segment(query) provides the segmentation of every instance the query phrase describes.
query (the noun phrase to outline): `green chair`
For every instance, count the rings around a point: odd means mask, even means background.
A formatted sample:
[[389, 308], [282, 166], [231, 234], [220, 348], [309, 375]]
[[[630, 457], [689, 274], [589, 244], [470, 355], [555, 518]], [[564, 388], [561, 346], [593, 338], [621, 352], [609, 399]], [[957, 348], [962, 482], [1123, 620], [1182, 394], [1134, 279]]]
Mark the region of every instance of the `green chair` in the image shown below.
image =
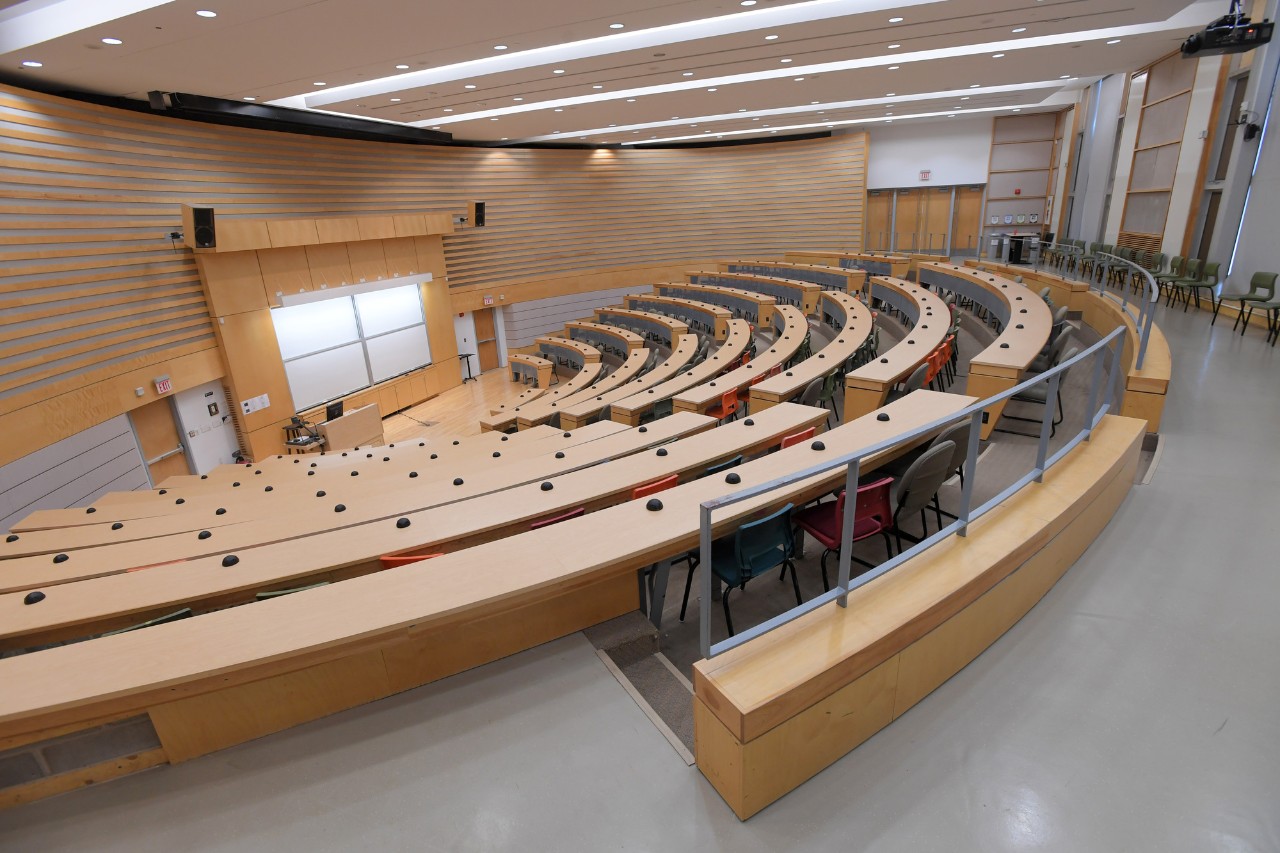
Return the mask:
[[835, 404], [834, 399], [837, 389], [840, 376], [838, 370], [824, 376], [821, 394], [819, 398], [819, 405], [829, 410], [827, 422], [828, 428], [831, 428], [831, 420], [835, 415]]
[[[1195, 293], [1199, 309], [1198, 289], [1203, 286], [1207, 286], [1207, 279], [1208, 265], [1199, 259], [1190, 259], [1187, 264], [1187, 273], [1184, 277], [1168, 281], [1169, 295], [1169, 300], [1175, 300], [1180, 299], [1184, 302], [1184, 313], [1190, 303], [1191, 294]], [[1166, 305], [1171, 304], [1167, 300]]]
[[[797, 606], [803, 603], [794, 564], [795, 541], [789, 515], [794, 505], [788, 504], [764, 518], [743, 525], [731, 536], [715, 540], [712, 545], [712, 572], [725, 586], [721, 599], [729, 636], [735, 635], [729, 607], [730, 592], [735, 587], [744, 590], [747, 582], [779, 565], [783, 566], [783, 575], [791, 573]], [[692, 568], [686, 582], [680, 617], [683, 622], [687, 608], [693, 572]]]
[[1249, 291], [1241, 295], [1223, 293], [1215, 304], [1212, 326], [1216, 321], [1218, 311], [1222, 302], [1228, 299], [1238, 302], [1238, 313], [1233, 328], [1233, 332], [1243, 319], [1242, 336], [1247, 330], [1248, 323], [1254, 306], [1274, 300], [1278, 273], [1260, 271], [1254, 273], [1251, 278]]

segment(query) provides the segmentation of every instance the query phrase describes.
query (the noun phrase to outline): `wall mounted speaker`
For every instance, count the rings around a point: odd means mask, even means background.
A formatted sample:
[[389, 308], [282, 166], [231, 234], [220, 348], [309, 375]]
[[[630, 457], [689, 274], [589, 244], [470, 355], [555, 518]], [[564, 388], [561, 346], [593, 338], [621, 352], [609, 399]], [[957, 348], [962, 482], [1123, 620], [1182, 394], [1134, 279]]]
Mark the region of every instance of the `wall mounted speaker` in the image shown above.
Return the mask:
[[193, 240], [196, 248], [204, 249], [216, 247], [216, 234], [214, 220], [214, 209], [207, 207], [192, 207], [193, 218]]
[[469, 220], [473, 227], [483, 227], [486, 223], [485, 202], [471, 202], [469, 205]]

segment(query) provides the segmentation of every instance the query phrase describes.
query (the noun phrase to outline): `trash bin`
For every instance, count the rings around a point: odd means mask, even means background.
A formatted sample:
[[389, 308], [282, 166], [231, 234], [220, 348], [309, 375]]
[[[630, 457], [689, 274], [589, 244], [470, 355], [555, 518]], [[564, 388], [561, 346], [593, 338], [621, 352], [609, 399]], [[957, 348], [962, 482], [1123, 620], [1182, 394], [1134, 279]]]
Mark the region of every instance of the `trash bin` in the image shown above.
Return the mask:
[[1027, 255], [1027, 242], [1030, 238], [1026, 236], [1011, 236], [1008, 238], [1009, 244], [1008, 263], [1013, 264], [1023, 264], [1028, 262], [1025, 259]]

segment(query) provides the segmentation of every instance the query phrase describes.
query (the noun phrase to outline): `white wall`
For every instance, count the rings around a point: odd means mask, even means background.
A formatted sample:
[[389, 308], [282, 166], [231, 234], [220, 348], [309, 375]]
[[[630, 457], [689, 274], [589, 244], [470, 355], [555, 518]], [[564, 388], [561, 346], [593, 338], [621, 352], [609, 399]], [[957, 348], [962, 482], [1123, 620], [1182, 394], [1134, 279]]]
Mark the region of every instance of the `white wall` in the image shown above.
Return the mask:
[[1208, 134], [1211, 128], [1212, 110], [1221, 66], [1226, 59], [1221, 56], [1201, 57], [1198, 63], [1175, 178], [1161, 251], [1170, 255], [1182, 253], [1187, 223], [1193, 201], [1204, 193], [1203, 185], [1196, 183], [1205, 148], [1212, 144]]
[[[459, 354], [471, 353], [470, 368], [473, 374], [478, 374], [479, 368], [475, 326], [473, 312], [466, 312], [461, 314], [455, 313], [453, 319], [455, 337]], [[461, 378], [465, 381], [468, 376], [467, 359], [459, 358], [459, 366]]]
[[[194, 474], [206, 473], [218, 465], [231, 463], [238, 446], [225, 393], [219, 380], [176, 393], [173, 397], [177, 411], [179, 428], [183, 431], [183, 440], [189, 452], [188, 464]], [[212, 404], [217, 405], [217, 414], [210, 414], [208, 407]]]
[[55, 443], [0, 468], [0, 531], [8, 531], [14, 523], [38, 509], [60, 509], [88, 505], [107, 492], [150, 488], [148, 476], [127, 415], [120, 416]]
[[[1280, 218], [1280, 86], [1273, 95], [1276, 100], [1272, 105], [1270, 119], [1261, 142], [1262, 148], [1249, 190], [1247, 207], [1242, 225], [1233, 268], [1224, 289], [1224, 293], [1242, 293], [1248, 290], [1250, 277], [1257, 271], [1280, 272], [1280, 250], [1277, 246]], [[1237, 158], [1252, 165], [1253, 143], [1241, 145]], [[1265, 112], [1267, 96], [1264, 91], [1255, 110], [1260, 116]], [[1225, 265], [1228, 255], [1221, 258]]]
[[1077, 183], [1076, 199], [1071, 230], [1075, 238], [1093, 241], [1100, 239], [1106, 210], [1106, 194], [1115, 151], [1120, 108], [1125, 86], [1125, 74], [1115, 74], [1107, 77], [1095, 84], [1086, 127]]
[[[1102, 236], [1101, 242], [1114, 245], [1118, 240], [1130, 178], [1134, 151], [1138, 133], [1147, 76], [1145, 75], [1131, 82], [1124, 127], [1121, 132], [1119, 153], [1117, 159], [1110, 210], [1106, 219], [1107, 225], [1106, 231]], [[1075, 235], [1070, 235], [1076, 239], [1084, 239]]]
[[504, 339], [507, 345], [514, 349], [532, 345], [537, 337], [562, 332], [565, 323], [590, 317], [595, 308], [621, 305], [625, 295], [651, 293], [652, 287], [644, 284], [624, 288], [569, 294], [507, 305], [503, 312]]
[[[868, 189], [876, 189], [987, 183], [990, 152], [993, 134], [993, 119], [989, 117], [942, 119], [936, 122], [912, 122], [902, 125], [875, 125], [869, 129]], [[932, 172], [930, 182], [920, 182], [918, 172], [926, 169]]]

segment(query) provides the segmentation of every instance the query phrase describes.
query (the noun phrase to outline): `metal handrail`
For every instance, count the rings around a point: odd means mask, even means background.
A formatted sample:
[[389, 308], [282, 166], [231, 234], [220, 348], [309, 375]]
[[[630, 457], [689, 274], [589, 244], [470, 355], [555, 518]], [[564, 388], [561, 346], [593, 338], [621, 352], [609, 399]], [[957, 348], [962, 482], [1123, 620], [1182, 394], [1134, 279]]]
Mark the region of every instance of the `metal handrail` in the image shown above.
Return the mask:
[[[702, 567], [700, 613], [700, 650], [707, 660], [760, 636], [834, 600], [844, 608], [849, 592], [892, 570], [952, 534], [964, 536], [970, 524], [1031, 482], [1042, 482], [1044, 472], [1089, 436], [1105, 414], [1112, 408], [1123, 346], [1120, 340], [1127, 330], [1119, 327], [1078, 355], [1005, 391], [915, 429], [758, 485], [700, 503], [700, 559]], [[837, 584], [832, 590], [712, 646], [710, 639], [710, 605], [712, 594], [712, 512], [774, 491], [780, 488], [846, 466], [846, 495], [856, 495], [861, 459], [909, 441], [925, 437], [966, 417], [970, 418], [969, 451], [966, 459], [960, 509], [956, 521], [879, 566], [851, 579], [853, 522], [856, 500], [845, 499]], [[1044, 381], [1049, 385], [1041, 428], [1035, 468], [977, 509], [971, 508], [983, 412], [995, 404], [1022, 393]], [[1048, 453], [1059, 383], [1063, 372], [1091, 357], [1095, 359], [1088, 409], [1091, 413], [1083, 429], [1054, 454]], [[1105, 398], [1099, 406], [1099, 395], [1105, 387]]]

